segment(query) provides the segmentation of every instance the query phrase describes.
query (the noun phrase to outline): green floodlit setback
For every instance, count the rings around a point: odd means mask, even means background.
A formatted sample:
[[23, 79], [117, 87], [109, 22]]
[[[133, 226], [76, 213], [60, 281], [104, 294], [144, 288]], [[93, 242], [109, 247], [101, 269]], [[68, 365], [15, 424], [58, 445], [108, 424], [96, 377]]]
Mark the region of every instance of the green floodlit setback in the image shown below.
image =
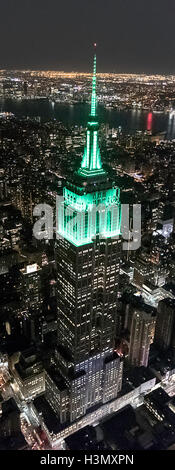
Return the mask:
[[58, 221], [59, 219], [59, 234], [79, 247], [84, 244], [91, 243], [98, 233], [104, 238], [116, 236], [120, 234], [121, 219], [120, 190], [116, 188], [109, 189], [105, 191], [98, 191], [89, 194], [79, 195], [65, 188], [64, 189], [64, 200], [59, 208]]
[[[94, 171], [101, 171], [101, 173], [105, 174], [105, 170], [103, 170], [102, 165], [100, 151], [98, 140], [98, 132], [97, 130], [98, 126], [98, 122], [88, 122], [88, 126], [86, 140], [86, 144], [80, 170], [79, 171], [80, 174], [82, 174], [82, 170], [86, 169], [87, 172]], [[88, 176], [91, 176], [90, 172]]]

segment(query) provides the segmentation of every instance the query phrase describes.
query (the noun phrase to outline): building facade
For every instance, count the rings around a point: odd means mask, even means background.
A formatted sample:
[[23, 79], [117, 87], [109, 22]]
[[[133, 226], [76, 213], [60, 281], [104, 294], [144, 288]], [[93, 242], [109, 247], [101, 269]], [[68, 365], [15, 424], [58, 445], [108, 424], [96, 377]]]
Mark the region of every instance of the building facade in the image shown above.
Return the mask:
[[132, 317], [130, 333], [129, 355], [129, 359], [130, 363], [134, 366], [143, 366], [147, 367], [148, 365], [150, 346], [153, 343], [155, 331], [156, 318], [154, 313], [145, 311], [141, 309], [135, 308], [132, 313]]
[[163, 350], [165, 350], [169, 348], [170, 347], [175, 347], [175, 300], [173, 299], [168, 299], [168, 298], [160, 301], [158, 305], [157, 314], [155, 334], [155, 342], [158, 347]]
[[91, 112], [88, 121], [86, 143], [81, 166], [75, 173], [71, 181], [66, 182], [63, 194], [63, 199], [58, 208], [58, 227], [56, 253], [57, 273], [58, 338], [58, 343], [56, 351], [56, 359], [57, 367], [67, 386], [69, 422], [73, 422], [93, 407], [99, 405], [115, 398], [121, 388], [122, 378], [122, 362], [114, 351], [117, 309], [117, 295], [121, 246], [120, 229], [121, 212], [120, 201], [120, 190], [115, 185], [102, 165], [98, 140], [98, 132], [99, 126], [96, 111], [96, 56], [95, 54], [92, 85]]

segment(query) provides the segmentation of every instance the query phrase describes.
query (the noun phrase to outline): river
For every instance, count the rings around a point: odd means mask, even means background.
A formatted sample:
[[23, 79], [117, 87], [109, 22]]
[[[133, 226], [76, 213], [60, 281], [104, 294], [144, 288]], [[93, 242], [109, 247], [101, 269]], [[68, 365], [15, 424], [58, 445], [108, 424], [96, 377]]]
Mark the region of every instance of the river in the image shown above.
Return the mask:
[[[55, 119], [62, 122], [66, 125], [80, 125], [85, 126], [87, 121], [89, 110], [89, 104], [84, 104], [68, 105], [66, 104], [54, 103], [46, 99], [24, 100], [5, 99], [0, 101], [0, 111], [6, 111], [14, 113], [18, 117], [39, 117], [44, 121]], [[129, 133], [132, 133], [137, 130], [148, 130], [154, 132], [152, 133], [166, 132], [167, 138], [171, 139], [175, 139], [175, 116], [170, 116], [169, 114], [159, 113], [153, 113], [136, 109], [131, 110], [107, 109], [100, 105], [98, 107], [99, 122], [103, 123], [107, 123], [111, 129], [121, 126], [123, 130]]]

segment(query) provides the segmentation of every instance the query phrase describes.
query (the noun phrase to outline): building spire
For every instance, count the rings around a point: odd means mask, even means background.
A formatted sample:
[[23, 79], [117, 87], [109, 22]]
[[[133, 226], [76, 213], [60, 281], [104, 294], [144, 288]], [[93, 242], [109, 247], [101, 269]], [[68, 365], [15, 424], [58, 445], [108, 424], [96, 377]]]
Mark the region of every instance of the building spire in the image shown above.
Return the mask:
[[94, 45], [94, 50], [93, 73], [92, 82], [91, 105], [91, 109], [89, 119], [87, 124], [86, 143], [80, 169], [79, 168], [79, 173], [84, 177], [90, 177], [105, 174], [105, 171], [102, 167], [100, 151], [98, 140], [98, 134], [99, 126], [98, 119], [96, 113], [96, 106], [97, 102], [96, 95], [96, 42]]
[[96, 43], [94, 43], [94, 55], [93, 70], [92, 87], [91, 104], [91, 116], [95, 117], [96, 115]]

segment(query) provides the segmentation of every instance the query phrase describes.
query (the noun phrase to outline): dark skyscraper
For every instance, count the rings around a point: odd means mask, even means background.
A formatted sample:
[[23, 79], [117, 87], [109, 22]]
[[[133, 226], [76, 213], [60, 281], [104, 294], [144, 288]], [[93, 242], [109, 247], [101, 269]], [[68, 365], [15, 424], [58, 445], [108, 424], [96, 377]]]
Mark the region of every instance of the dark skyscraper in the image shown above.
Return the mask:
[[149, 354], [150, 346], [153, 342], [155, 329], [155, 324], [156, 320], [154, 315], [150, 307], [150, 312], [140, 308], [134, 308], [132, 315], [131, 330], [130, 335], [129, 356], [129, 360], [133, 366], [143, 366], [147, 367], [148, 365]]
[[170, 299], [168, 298], [160, 301], [158, 305], [157, 314], [156, 326], [155, 335], [155, 343], [163, 350], [165, 350], [172, 346], [174, 349], [175, 345], [175, 303], [174, 299]]
[[98, 132], [99, 126], [96, 111], [96, 55], [95, 53], [92, 85], [91, 112], [88, 121], [86, 143], [81, 165], [71, 181], [67, 181], [64, 191], [64, 200], [59, 206], [59, 218], [58, 237], [56, 250], [57, 272], [58, 337], [58, 345], [56, 353], [57, 366], [65, 382], [68, 400], [64, 402], [67, 407], [67, 419], [72, 422], [84, 414], [95, 405], [99, 405], [115, 398], [121, 388], [122, 380], [122, 363], [114, 350], [117, 309], [117, 296], [121, 245], [120, 228], [121, 209], [120, 204], [120, 191], [111, 180], [107, 172], [102, 166], [98, 138]]

